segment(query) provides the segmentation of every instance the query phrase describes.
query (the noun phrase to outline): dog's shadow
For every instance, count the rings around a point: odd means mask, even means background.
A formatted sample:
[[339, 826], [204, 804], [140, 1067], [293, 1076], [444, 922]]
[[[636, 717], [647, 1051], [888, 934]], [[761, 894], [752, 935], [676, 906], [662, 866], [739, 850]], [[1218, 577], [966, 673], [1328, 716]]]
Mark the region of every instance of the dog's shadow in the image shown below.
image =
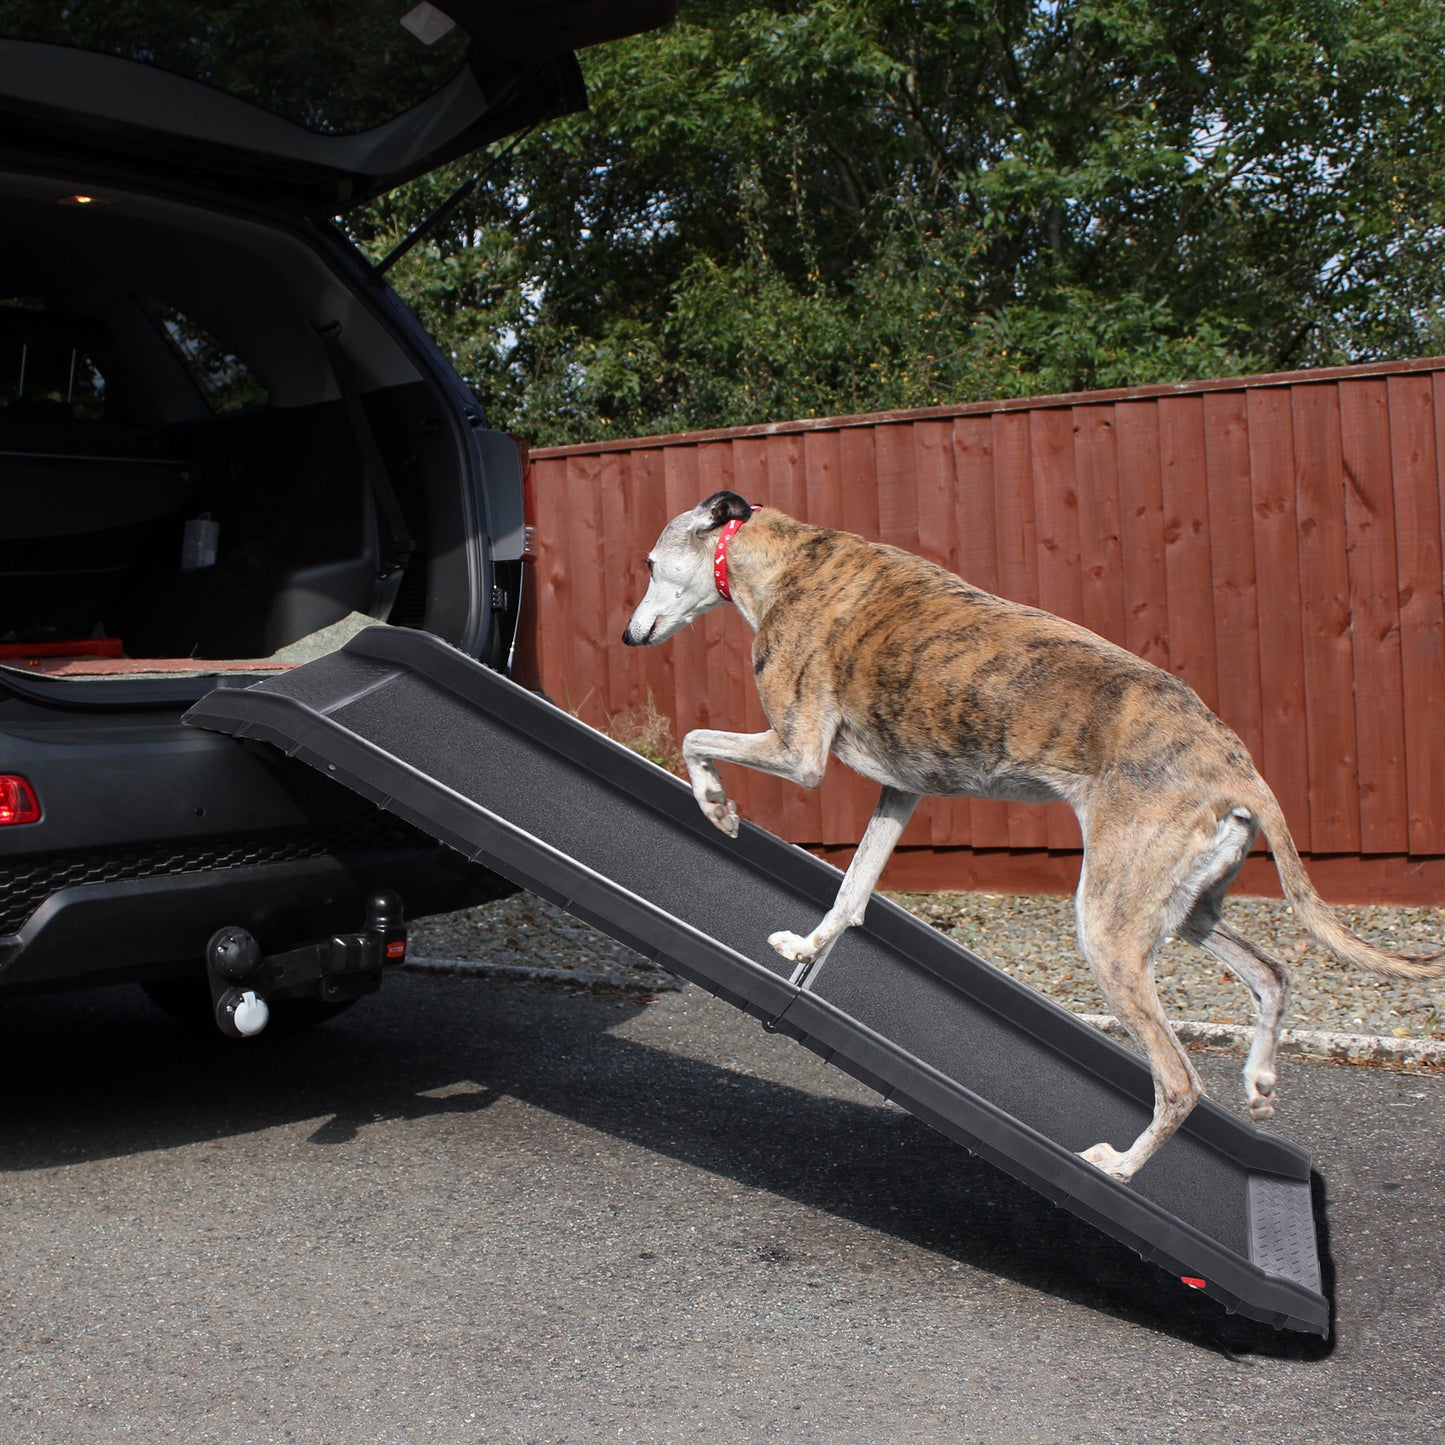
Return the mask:
[[[508, 1096], [620, 1140], [874, 1229], [963, 1265], [1214, 1351], [1308, 1361], [1326, 1357], [1334, 1343], [1237, 1318], [1124, 1247], [897, 1109], [803, 1090], [639, 1042], [611, 1031], [645, 1006], [638, 999], [473, 981], [446, 981], [402, 975], [337, 1022], [306, 1035], [240, 1044], [184, 1031], [154, 1011], [134, 988], [7, 1002], [0, 1014], [0, 1077], [12, 1102], [0, 1151], [0, 1168], [41, 1168], [233, 1137], [302, 1120], [324, 1118], [309, 1137], [319, 1148], [345, 1142], [375, 1122], [481, 1110]], [[1334, 1298], [1326, 1225], [1316, 1180], [1317, 1217], [1327, 1297]], [[805, 1244], [768, 1256], [775, 1263], [806, 1262]]]

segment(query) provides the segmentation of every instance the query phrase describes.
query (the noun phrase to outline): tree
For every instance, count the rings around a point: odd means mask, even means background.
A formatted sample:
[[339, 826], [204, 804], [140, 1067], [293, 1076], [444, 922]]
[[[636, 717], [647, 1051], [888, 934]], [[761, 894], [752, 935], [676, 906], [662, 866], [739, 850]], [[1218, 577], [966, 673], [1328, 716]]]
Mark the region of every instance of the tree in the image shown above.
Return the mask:
[[[1432, 0], [1030, 0], [684, 0], [670, 29], [583, 53], [594, 108], [536, 131], [508, 155], [439, 233], [398, 265], [393, 278], [451, 351], [496, 418], [549, 442], [1412, 355], [1445, 348], [1441, 285], [1445, 248], [1445, 10]], [[355, 227], [362, 242], [379, 254], [477, 165], [476, 159], [381, 199]]]

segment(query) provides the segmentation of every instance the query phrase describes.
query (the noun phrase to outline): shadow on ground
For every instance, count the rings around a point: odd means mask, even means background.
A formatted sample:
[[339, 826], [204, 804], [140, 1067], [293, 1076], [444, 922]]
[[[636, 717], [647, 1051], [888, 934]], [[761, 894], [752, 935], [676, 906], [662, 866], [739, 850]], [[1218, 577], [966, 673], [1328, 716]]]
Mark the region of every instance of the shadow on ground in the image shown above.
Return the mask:
[[[136, 988], [7, 1001], [0, 1010], [0, 1081], [10, 1102], [0, 1147], [0, 1168], [23, 1171], [183, 1146], [324, 1117], [310, 1138], [321, 1149], [347, 1141], [375, 1122], [484, 1110], [500, 1097], [513, 1097], [606, 1135], [888, 1234], [941, 1256], [1214, 1351], [1307, 1361], [1327, 1357], [1333, 1343], [1235, 1318], [1120, 1245], [895, 1108], [812, 1093], [612, 1033], [646, 1006], [641, 1000], [490, 982], [402, 977], [338, 1021], [306, 1035], [238, 1043], [181, 1028], [154, 1010]], [[1204, 1060], [1212, 1090], [1234, 1088], [1235, 1061]], [[1326, 1292], [1334, 1298], [1322, 1190], [1315, 1182]], [[432, 1097], [463, 1079], [481, 1085], [476, 1091]]]

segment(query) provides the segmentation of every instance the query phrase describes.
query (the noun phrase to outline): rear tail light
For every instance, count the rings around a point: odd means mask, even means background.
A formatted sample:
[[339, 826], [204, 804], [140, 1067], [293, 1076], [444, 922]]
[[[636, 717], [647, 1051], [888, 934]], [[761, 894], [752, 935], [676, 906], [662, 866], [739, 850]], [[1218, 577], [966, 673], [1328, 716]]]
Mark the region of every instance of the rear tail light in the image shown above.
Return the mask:
[[26, 779], [18, 775], [2, 774], [0, 778], [0, 827], [37, 822], [41, 816], [41, 809], [35, 793]]

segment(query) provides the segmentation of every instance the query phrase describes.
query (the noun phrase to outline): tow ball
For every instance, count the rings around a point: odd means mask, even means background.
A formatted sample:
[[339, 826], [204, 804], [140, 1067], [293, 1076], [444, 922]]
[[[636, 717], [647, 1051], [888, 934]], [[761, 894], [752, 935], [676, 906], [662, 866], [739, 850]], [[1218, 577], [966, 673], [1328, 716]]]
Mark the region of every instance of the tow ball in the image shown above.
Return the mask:
[[264, 1030], [271, 1018], [271, 1003], [279, 1000], [309, 998], [328, 1003], [343, 1003], [379, 989], [384, 965], [401, 963], [406, 954], [406, 930], [401, 899], [393, 892], [381, 890], [368, 897], [365, 927], [357, 933], [343, 934], [277, 954], [264, 954], [256, 939], [244, 928], [228, 925], [217, 930], [206, 945], [205, 958], [217, 1025], [224, 1034], [237, 1038], [253, 1037]]

